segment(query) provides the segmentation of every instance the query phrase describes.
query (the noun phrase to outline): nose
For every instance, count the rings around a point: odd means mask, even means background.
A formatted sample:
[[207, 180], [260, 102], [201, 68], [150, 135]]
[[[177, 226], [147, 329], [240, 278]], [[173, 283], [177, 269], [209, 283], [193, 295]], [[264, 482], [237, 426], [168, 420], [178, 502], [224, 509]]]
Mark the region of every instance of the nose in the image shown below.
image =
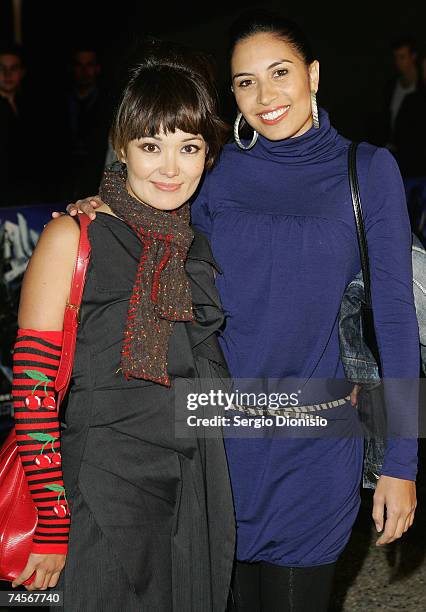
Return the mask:
[[274, 87], [273, 83], [268, 80], [259, 84], [258, 91], [258, 103], [264, 106], [269, 106], [277, 97], [277, 93]]
[[165, 155], [162, 164], [160, 168], [160, 174], [167, 176], [168, 178], [172, 178], [179, 174], [179, 170], [176, 156], [174, 152], [172, 152]]

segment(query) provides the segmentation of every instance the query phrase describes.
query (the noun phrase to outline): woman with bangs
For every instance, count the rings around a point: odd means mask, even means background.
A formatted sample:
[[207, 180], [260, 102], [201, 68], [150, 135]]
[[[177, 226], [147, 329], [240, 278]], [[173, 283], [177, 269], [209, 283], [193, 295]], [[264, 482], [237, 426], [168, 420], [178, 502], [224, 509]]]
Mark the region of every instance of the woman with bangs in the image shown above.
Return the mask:
[[[38, 468], [24, 450], [21, 457], [28, 477], [38, 474], [39, 489], [31, 493], [40, 515], [27, 565], [12, 586], [20, 585], [35, 572], [35, 578], [28, 591], [56, 587], [64, 591], [64, 611], [218, 611], [226, 609], [234, 551], [233, 507], [222, 437], [203, 438], [199, 433], [178, 436], [175, 430], [175, 410], [189, 392], [199, 392], [203, 381], [227, 377], [226, 365], [215, 335], [224, 321], [214, 283], [215, 264], [207, 240], [189, 225], [189, 203], [205, 169], [212, 166], [224, 140], [225, 126], [217, 115], [215, 94], [198, 59], [176, 49], [153, 47], [142, 63], [135, 67], [125, 88], [113, 125], [113, 146], [120, 161], [114, 170], [106, 171], [101, 186], [103, 205], [88, 229], [91, 253], [81, 309], [71, 390], [65, 416], [66, 429], [51, 448], [41, 448]], [[52, 357], [52, 346], [60, 352], [64, 310], [68, 297], [80, 232], [75, 219], [67, 215], [50, 221], [42, 234], [27, 269], [21, 295], [17, 347], [33, 353], [38, 362]], [[37, 420], [37, 433], [60, 429], [44, 401], [36, 407], [34, 397], [15, 405], [16, 430]], [[41, 503], [40, 490], [52, 484], [65, 495], [60, 511]], [[50, 393], [54, 379], [47, 383]]]

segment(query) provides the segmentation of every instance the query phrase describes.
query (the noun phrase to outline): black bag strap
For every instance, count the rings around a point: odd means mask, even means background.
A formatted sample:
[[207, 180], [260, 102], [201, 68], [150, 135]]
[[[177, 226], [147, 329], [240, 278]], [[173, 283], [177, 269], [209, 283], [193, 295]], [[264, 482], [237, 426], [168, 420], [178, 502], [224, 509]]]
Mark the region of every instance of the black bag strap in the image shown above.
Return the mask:
[[350, 188], [355, 219], [360, 256], [362, 272], [364, 284], [364, 300], [367, 307], [372, 308], [371, 291], [370, 274], [368, 248], [365, 231], [357, 171], [356, 164], [356, 155], [358, 143], [352, 142], [349, 147], [348, 157], [349, 175]]

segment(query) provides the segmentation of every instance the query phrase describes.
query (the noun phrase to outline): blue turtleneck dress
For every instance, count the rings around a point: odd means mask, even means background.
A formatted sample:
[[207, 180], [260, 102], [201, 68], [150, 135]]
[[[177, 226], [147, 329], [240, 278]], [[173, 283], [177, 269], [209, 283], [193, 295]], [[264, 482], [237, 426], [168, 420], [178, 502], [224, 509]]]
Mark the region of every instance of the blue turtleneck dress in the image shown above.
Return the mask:
[[[192, 209], [192, 223], [210, 237], [214, 257], [222, 270], [216, 280], [227, 320], [220, 341], [234, 379], [298, 379], [301, 386], [313, 382], [310, 404], [346, 397], [352, 387], [345, 379], [339, 354], [338, 325], [339, 308], [345, 288], [361, 268], [348, 178], [347, 159], [349, 141], [339, 135], [330, 123], [327, 112], [320, 110], [320, 129], [312, 128], [300, 137], [274, 142], [260, 136], [253, 150], [242, 151], [234, 143], [226, 146], [217, 165], [206, 178]], [[227, 431], [226, 445], [237, 520], [237, 558], [242, 561], [264, 561], [285, 566], [310, 566], [335, 562], [347, 542], [359, 508], [363, 452], [356, 411], [348, 402], [327, 412], [329, 436], [251, 434], [234, 436]], [[358, 150], [357, 164], [369, 250], [376, 332], [381, 355], [383, 376], [391, 378], [418, 379], [419, 366], [417, 322], [413, 303], [411, 261], [411, 236], [402, 182], [395, 160], [387, 150], [362, 143]], [[415, 420], [417, 405], [414, 395], [393, 407], [389, 429], [396, 434], [388, 440], [383, 475], [415, 480], [417, 466], [416, 440], [396, 438], [403, 408], [403, 419]], [[393, 397], [387, 396], [388, 410]]]

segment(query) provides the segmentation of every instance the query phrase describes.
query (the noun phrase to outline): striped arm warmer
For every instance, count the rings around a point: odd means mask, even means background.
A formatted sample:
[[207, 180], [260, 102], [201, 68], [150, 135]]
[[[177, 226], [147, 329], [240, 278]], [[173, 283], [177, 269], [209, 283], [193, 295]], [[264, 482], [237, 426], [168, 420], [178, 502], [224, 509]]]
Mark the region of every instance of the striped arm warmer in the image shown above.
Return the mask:
[[33, 538], [32, 553], [67, 553], [70, 520], [62, 474], [60, 446], [60, 429], [54, 397], [54, 383], [59, 365], [62, 343], [62, 331], [42, 331], [19, 328], [14, 349], [13, 362], [13, 397], [16, 440], [32, 498], [38, 511], [38, 522]]

